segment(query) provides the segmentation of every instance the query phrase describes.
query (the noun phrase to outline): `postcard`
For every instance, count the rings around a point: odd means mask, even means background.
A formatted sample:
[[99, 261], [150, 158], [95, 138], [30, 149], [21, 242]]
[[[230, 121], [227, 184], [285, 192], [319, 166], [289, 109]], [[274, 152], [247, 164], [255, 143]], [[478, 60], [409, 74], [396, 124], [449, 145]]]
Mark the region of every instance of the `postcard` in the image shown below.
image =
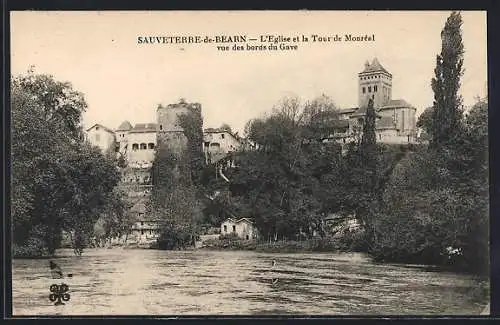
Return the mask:
[[247, 316], [282, 315], [288, 316], [489, 315], [489, 222], [487, 33], [485, 11], [14, 11], [10, 12], [11, 117], [12, 316]]

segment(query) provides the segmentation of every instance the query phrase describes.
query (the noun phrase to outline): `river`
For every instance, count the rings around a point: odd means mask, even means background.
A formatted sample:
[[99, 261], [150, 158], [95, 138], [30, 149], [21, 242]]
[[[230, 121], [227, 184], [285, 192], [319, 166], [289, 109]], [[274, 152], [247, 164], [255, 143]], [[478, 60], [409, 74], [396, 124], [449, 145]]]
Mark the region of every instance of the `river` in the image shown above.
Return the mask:
[[[361, 254], [334, 254], [330, 253], [276, 254], [241, 251], [173, 251], [115, 249], [87, 249], [81, 257], [74, 256], [72, 250], [61, 250], [53, 260], [59, 265], [64, 273], [72, 273], [73, 277], [60, 280], [50, 278], [49, 260], [17, 259], [13, 261], [13, 316], [32, 315], [272, 315], [276, 314], [301, 315], [478, 315], [488, 301], [476, 301], [472, 296], [476, 283], [470, 276], [444, 272], [431, 271], [427, 268], [407, 265], [377, 264]], [[69, 286], [70, 300], [58, 306], [49, 301], [49, 286], [63, 282]], [[272, 279], [278, 279], [274, 285]]]

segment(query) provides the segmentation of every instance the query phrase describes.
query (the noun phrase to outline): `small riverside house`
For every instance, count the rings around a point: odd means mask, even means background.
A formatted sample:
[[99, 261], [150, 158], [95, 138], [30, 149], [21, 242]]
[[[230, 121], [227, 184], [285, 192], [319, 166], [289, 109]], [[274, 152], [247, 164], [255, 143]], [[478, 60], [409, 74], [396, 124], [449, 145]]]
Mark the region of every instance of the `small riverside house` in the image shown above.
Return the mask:
[[253, 240], [258, 238], [258, 231], [253, 222], [253, 221], [247, 218], [242, 218], [238, 219], [234, 218], [227, 218], [221, 225], [221, 235], [228, 235], [232, 233], [236, 234], [239, 238], [249, 240]]

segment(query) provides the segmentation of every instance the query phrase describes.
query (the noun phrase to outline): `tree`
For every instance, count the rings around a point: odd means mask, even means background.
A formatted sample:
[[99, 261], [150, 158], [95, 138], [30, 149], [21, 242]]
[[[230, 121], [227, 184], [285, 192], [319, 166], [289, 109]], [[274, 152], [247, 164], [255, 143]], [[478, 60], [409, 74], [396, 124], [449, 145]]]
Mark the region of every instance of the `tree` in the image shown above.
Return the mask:
[[179, 154], [174, 152], [167, 146], [161, 145], [157, 147], [153, 164], [153, 186], [151, 200], [147, 207], [147, 212], [160, 222], [161, 231], [159, 240], [160, 248], [165, 249], [177, 249], [192, 245], [197, 238], [203, 217], [202, 212], [203, 208], [199, 198], [200, 192], [197, 186], [193, 181], [191, 177], [193, 171], [189, 163], [188, 149]]
[[99, 211], [104, 204], [106, 195], [114, 188], [119, 178], [115, 165], [105, 157], [99, 150], [84, 143], [80, 133], [80, 115], [86, 106], [83, 96], [72, 89], [70, 83], [61, 83], [46, 75], [39, 75], [29, 72], [27, 76], [19, 76], [12, 79], [12, 134], [14, 140], [12, 144], [12, 195], [13, 243], [14, 256], [24, 255], [34, 256], [52, 254], [59, 245], [62, 230], [75, 233], [75, 237], [84, 239], [91, 233]]
[[245, 132], [250, 141], [259, 145], [256, 151], [242, 152], [239, 157], [239, 163], [231, 185], [234, 205], [245, 215], [253, 217], [262, 233], [270, 239], [285, 237], [295, 238], [295, 235], [301, 231], [312, 234], [312, 231], [321, 230], [322, 222], [326, 214], [339, 208], [338, 197], [328, 196], [338, 194], [340, 148], [332, 142], [323, 142], [329, 139], [334, 131], [332, 126], [337, 120], [337, 112], [334, 104], [328, 97], [324, 96], [302, 104], [296, 97], [282, 99], [267, 116], [249, 121], [245, 128]]
[[417, 121], [416, 125], [418, 128], [422, 128], [426, 133], [430, 134], [432, 133], [433, 117], [434, 108], [432, 107], [428, 107], [422, 113], [419, 117]]
[[461, 14], [457, 12], [453, 12], [448, 18], [441, 33], [442, 45], [441, 53], [437, 56], [436, 61], [435, 76], [432, 80], [431, 84], [434, 95], [433, 113], [432, 118], [431, 146], [435, 147], [439, 147], [452, 139], [456, 134], [460, 132], [463, 113], [462, 108], [462, 100], [458, 92], [460, 85], [460, 79], [463, 74], [463, 61], [464, 49], [461, 32], [462, 20]]
[[198, 186], [201, 184], [202, 171], [205, 165], [205, 158], [201, 146], [203, 142], [203, 120], [201, 112], [201, 106], [197, 105], [188, 105], [188, 112], [179, 116], [179, 122], [187, 139], [187, 151], [183, 154], [188, 162], [191, 171], [190, 176], [192, 183]]
[[223, 123], [220, 127], [219, 129], [222, 130], [226, 131], [230, 133], [232, 133], [232, 129], [231, 126], [226, 123]]
[[79, 142], [83, 141], [83, 134], [81, 124], [82, 114], [87, 110], [87, 105], [83, 94], [73, 89], [71, 83], [57, 81], [51, 75], [39, 74], [35, 74], [34, 67], [31, 67], [26, 74], [18, 76], [12, 80], [12, 85], [22, 90], [31, 97], [37, 107], [44, 108], [40, 111], [45, 121], [60, 125], [61, 129], [65, 131], [66, 135]]

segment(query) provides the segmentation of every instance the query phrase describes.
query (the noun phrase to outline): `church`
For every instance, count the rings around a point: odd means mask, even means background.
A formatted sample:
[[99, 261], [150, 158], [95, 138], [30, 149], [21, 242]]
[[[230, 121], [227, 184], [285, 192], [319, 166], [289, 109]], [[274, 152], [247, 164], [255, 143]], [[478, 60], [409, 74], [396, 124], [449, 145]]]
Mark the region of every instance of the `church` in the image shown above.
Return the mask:
[[364, 68], [358, 75], [358, 107], [339, 110], [339, 116], [340, 122], [335, 135], [336, 140], [345, 143], [358, 140], [361, 138], [369, 98], [373, 100], [376, 113], [376, 131], [377, 142], [391, 144], [400, 144], [415, 143], [417, 135], [416, 122], [416, 108], [403, 99], [392, 99], [392, 75], [374, 58], [371, 64], [366, 60]]

